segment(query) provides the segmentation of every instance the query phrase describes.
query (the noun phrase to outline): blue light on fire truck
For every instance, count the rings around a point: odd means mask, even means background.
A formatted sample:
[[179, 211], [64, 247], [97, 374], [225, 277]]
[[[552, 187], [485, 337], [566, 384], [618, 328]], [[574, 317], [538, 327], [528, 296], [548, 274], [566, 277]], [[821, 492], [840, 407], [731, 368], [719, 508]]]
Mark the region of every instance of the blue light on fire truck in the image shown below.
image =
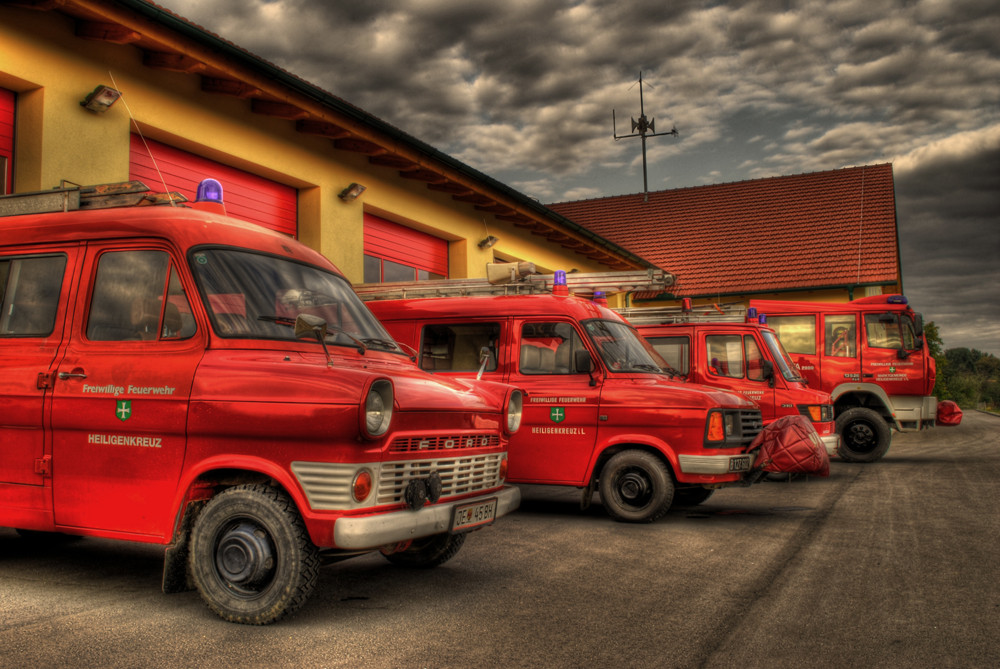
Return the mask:
[[905, 305], [909, 303], [906, 297], [902, 295], [889, 295], [886, 300], [888, 304], [900, 304]]
[[758, 322], [762, 325], [766, 325], [767, 321], [767, 317], [765, 313], [761, 313], [758, 317]]
[[221, 183], [215, 179], [208, 178], [201, 181], [197, 187], [196, 198], [195, 202], [213, 202], [223, 204], [223, 189]]
[[554, 272], [553, 287], [553, 295], [568, 295], [568, 290], [566, 272], [563, 270], [558, 270]]
[[752, 322], [757, 322], [758, 318], [758, 313], [756, 307], [748, 307], [746, 314], [746, 318], [747, 322], [754, 323]]

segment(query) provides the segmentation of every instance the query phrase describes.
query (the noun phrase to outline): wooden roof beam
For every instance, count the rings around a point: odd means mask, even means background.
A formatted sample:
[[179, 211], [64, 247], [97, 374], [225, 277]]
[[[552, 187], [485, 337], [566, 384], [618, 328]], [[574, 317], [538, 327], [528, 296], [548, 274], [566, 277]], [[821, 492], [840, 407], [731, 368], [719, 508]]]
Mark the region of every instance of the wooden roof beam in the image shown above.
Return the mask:
[[201, 80], [201, 88], [204, 92], [228, 95], [243, 99], [257, 97], [263, 94], [261, 90], [246, 83], [235, 79], [203, 76]]
[[299, 120], [309, 117], [309, 112], [297, 106], [284, 102], [267, 100], [258, 98], [251, 99], [251, 111], [258, 114], [274, 117], [286, 120]]
[[136, 31], [115, 23], [88, 21], [77, 21], [75, 31], [76, 36], [86, 39], [104, 41], [119, 44], [128, 44], [136, 42], [142, 38], [142, 34]]
[[153, 52], [146, 51], [143, 56], [143, 64], [151, 68], [184, 73], [197, 73], [204, 72], [207, 68], [206, 64], [195, 59], [179, 53]]

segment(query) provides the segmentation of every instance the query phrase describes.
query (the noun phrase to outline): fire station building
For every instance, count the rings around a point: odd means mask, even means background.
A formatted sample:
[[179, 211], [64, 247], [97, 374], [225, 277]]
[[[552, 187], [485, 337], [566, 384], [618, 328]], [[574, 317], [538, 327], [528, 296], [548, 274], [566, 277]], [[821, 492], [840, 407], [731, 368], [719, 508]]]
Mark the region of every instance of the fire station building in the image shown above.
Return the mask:
[[20, 193], [45, 190], [69, 184], [86, 185], [140, 180], [154, 191], [176, 191], [193, 201], [198, 181], [211, 176], [223, 184], [228, 214], [292, 235], [327, 256], [355, 283], [422, 279], [485, 277], [487, 262], [527, 261], [546, 274], [558, 269], [598, 272], [647, 268], [651, 263], [377, 118], [172, 13], [142, 0], [0, 0], [0, 193]]

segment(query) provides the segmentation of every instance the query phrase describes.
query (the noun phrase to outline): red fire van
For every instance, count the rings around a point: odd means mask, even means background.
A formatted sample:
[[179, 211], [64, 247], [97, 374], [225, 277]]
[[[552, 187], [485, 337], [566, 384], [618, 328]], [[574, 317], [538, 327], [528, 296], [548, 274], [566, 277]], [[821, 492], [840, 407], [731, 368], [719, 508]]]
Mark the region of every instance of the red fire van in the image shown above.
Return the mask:
[[652, 345], [679, 377], [691, 382], [717, 387], [742, 394], [755, 402], [761, 410], [763, 422], [767, 425], [784, 415], [803, 415], [811, 421], [830, 456], [836, 452], [840, 441], [835, 429], [832, 404], [828, 393], [808, 388], [782, 346], [774, 331], [760, 324], [719, 322], [680, 322], [660, 324], [637, 323], [635, 327]]
[[[520, 491], [505, 484], [508, 440], [520, 423], [521, 393], [509, 386], [433, 376], [417, 368], [360, 301], [343, 275], [326, 258], [286, 236], [189, 206], [106, 206], [157, 202], [140, 183], [119, 188], [62, 189], [0, 200], [0, 212], [22, 213], [0, 219], [0, 365], [5, 381], [0, 391], [0, 524], [27, 536], [86, 535], [166, 545], [164, 591], [197, 588], [209, 607], [227, 621], [269, 624], [301, 606], [314, 589], [320, 562], [381, 550], [392, 563], [432, 567], [454, 556], [470, 532], [517, 508]], [[55, 199], [51, 213], [24, 213]]]
[[[649, 522], [663, 515], [672, 506], [702, 503], [718, 487], [747, 484], [757, 478], [751, 443], [762, 428], [760, 409], [745, 397], [717, 389], [674, 381], [661, 369], [659, 356], [617, 313], [595, 302], [566, 294], [378, 299], [377, 291], [366, 296], [369, 306], [396, 339], [418, 351], [420, 367], [439, 376], [492, 379], [513, 384], [525, 392], [523, 428], [511, 438], [509, 481], [516, 483], [573, 486], [583, 489], [583, 502], [587, 505], [596, 489], [607, 512], [619, 521]], [[445, 292], [436, 286], [427, 292]]]

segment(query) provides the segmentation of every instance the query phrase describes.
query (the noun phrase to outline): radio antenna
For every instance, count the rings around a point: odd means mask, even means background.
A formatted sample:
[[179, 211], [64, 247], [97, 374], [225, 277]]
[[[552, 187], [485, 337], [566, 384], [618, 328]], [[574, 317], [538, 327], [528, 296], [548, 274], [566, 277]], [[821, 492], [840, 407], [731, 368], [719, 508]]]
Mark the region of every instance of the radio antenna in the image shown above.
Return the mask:
[[655, 133], [655, 119], [648, 119], [644, 113], [643, 94], [643, 83], [641, 70], [638, 79], [640, 98], [640, 114], [638, 119], [631, 118], [631, 134], [618, 136], [616, 128], [615, 110], [613, 108], [613, 135], [615, 140], [634, 137], [641, 137], [644, 201], [648, 201], [646, 142], [647, 137], [652, 137], [666, 135], [678, 136], [678, 132], [675, 126], [668, 132]]

